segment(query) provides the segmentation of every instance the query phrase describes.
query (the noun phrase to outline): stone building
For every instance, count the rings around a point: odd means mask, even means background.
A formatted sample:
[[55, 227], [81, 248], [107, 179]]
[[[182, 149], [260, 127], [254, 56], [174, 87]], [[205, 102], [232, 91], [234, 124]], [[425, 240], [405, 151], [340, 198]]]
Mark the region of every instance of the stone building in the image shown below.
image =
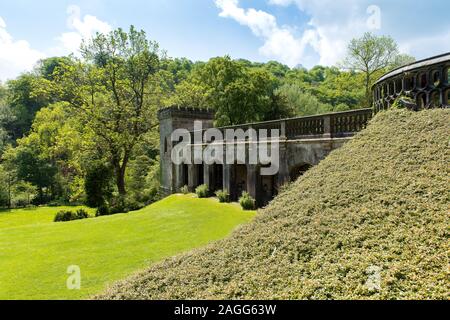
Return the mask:
[[[276, 138], [268, 137], [269, 145], [277, 143], [279, 147], [279, 169], [276, 174], [269, 176], [261, 174], [262, 165], [236, 162], [231, 164], [222, 161], [208, 165], [202, 162], [195, 162], [193, 158], [189, 163], [174, 164], [171, 159], [172, 151], [178, 142], [172, 142], [171, 135], [174, 130], [182, 128], [188, 130], [190, 135], [194, 135], [194, 121], [202, 121], [203, 127], [202, 135], [207, 128], [213, 128], [214, 112], [198, 109], [170, 107], [159, 111], [158, 115], [160, 123], [161, 183], [163, 194], [169, 194], [177, 192], [185, 185], [193, 192], [198, 185], [207, 184], [212, 195], [216, 190], [227, 190], [230, 194], [231, 200], [235, 201], [239, 198], [243, 191], [247, 191], [257, 202], [258, 206], [263, 206], [276, 195], [279, 187], [297, 178], [312, 166], [316, 165], [333, 150], [341, 146], [365, 126], [372, 115], [372, 109], [365, 109], [305, 117], [301, 117], [227, 127], [217, 128], [221, 132], [231, 129], [254, 130], [264, 129], [271, 130], [277, 129], [280, 134]], [[244, 144], [247, 153], [250, 145], [250, 141], [229, 140], [225, 139], [213, 142], [222, 146]], [[206, 148], [209, 142], [204, 142], [201, 147]], [[190, 147], [195, 148], [193, 143]]]

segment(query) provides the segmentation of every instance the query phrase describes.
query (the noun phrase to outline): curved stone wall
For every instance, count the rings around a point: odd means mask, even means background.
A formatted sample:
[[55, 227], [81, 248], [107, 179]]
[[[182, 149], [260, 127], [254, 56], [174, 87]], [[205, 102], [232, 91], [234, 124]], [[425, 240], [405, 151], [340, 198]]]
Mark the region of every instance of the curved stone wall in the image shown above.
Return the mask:
[[415, 102], [414, 108], [418, 110], [430, 108], [450, 107], [450, 53], [442, 55], [419, 61], [392, 71], [385, 75], [376, 82], [373, 87], [373, 100], [375, 112], [389, 108], [399, 96], [405, 96], [411, 99]]

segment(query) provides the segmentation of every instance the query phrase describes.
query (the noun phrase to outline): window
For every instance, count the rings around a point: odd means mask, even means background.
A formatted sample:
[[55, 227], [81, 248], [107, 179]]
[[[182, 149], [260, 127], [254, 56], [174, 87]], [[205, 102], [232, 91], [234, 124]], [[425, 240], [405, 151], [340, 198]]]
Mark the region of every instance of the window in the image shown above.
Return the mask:
[[414, 78], [411, 76], [406, 76], [404, 82], [405, 80], [405, 89], [406, 91], [410, 91], [413, 90], [414, 86]]
[[433, 71], [431, 75], [431, 77], [434, 87], [438, 87], [439, 86], [441, 81], [440, 76], [441, 76], [439, 71]]
[[164, 137], [164, 142], [163, 153], [167, 153], [168, 151], [168, 141], [167, 136], [165, 139]]
[[447, 84], [450, 84], [450, 67], [448, 67], [445, 72], [446, 76], [445, 78], [447, 79]]
[[420, 75], [419, 73], [418, 80], [419, 88], [423, 89], [423, 88], [427, 87], [427, 78], [426, 73], [421, 73]]
[[440, 98], [440, 92], [438, 91], [433, 91], [431, 95], [431, 107], [439, 107], [441, 105]]
[[417, 105], [419, 110], [422, 109], [424, 109], [426, 106], [426, 94], [422, 93], [417, 96]]

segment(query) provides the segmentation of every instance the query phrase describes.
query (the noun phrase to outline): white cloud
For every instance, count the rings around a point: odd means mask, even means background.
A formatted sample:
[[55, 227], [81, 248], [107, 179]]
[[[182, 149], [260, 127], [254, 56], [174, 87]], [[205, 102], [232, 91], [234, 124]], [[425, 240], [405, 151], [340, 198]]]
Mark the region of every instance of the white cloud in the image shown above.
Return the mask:
[[280, 26], [274, 16], [264, 11], [252, 9], [244, 9], [240, 7], [238, 0], [216, 0], [216, 6], [221, 9], [220, 16], [233, 19], [243, 25], [248, 26], [255, 35], [263, 39], [265, 43], [260, 49], [260, 54], [270, 58], [274, 58], [291, 66], [302, 64], [307, 65], [312, 63], [308, 51], [309, 47], [319, 56], [319, 60], [313, 62], [324, 65], [334, 65], [345, 56], [347, 44], [353, 37], [360, 35], [367, 30], [366, 19], [366, 7], [361, 11], [357, 0], [344, 0], [340, 1], [330, 0], [319, 1], [313, 0], [269, 0], [269, 4], [285, 6], [296, 4], [301, 11], [312, 17], [302, 35], [297, 35], [287, 26]]
[[0, 16], [0, 81], [4, 81], [16, 77], [21, 72], [32, 69], [32, 68], [37, 61], [45, 56], [42, 52], [32, 49], [27, 41], [23, 40], [15, 40], [8, 32], [6, 28], [7, 26], [5, 21]]
[[67, 22], [67, 26], [71, 31], [63, 33], [57, 38], [58, 45], [43, 52], [32, 48], [28, 42], [24, 40], [15, 40], [8, 32], [6, 23], [0, 16], [0, 82], [17, 77], [21, 72], [30, 71], [36, 63], [39, 60], [49, 56], [61, 55], [65, 55], [78, 52], [82, 39], [93, 37], [97, 32], [106, 33], [112, 30], [112, 27], [107, 23], [98, 19], [97, 17], [90, 15], [81, 16], [81, 11], [79, 7], [73, 5], [68, 7], [67, 11], [68, 17]]
[[81, 43], [83, 39], [88, 39], [94, 36], [97, 32], [102, 33], [109, 33], [113, 28], [106, 22], [100, 20], [96, 17], [91, 15], [86, 15], [81, 19], [81, 11], [79, 7], [74, 5], [72, 5], [67, 8], [68, 19], [67, 20], [67, 27], [72, 31], [64, 33], [56, 39], [60, 42], [60, 46], [56, 49], [65, 54], [78, 52]]

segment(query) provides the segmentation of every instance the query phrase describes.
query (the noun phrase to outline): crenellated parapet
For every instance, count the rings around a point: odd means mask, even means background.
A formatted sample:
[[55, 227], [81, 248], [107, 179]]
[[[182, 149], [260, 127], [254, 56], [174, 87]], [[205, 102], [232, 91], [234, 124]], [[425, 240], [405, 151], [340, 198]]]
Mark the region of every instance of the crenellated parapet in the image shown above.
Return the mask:
[[450, 107], [450, 53], [441, 55], [423, 60], [401, 67], [390, 72], [379, 79], [372, 87], [373, 95], [373, 106], [375, 112], [387, 109], [400, 97], [407, 97], [411, 102], [411, 107], [418, 110], [433, 108]]

